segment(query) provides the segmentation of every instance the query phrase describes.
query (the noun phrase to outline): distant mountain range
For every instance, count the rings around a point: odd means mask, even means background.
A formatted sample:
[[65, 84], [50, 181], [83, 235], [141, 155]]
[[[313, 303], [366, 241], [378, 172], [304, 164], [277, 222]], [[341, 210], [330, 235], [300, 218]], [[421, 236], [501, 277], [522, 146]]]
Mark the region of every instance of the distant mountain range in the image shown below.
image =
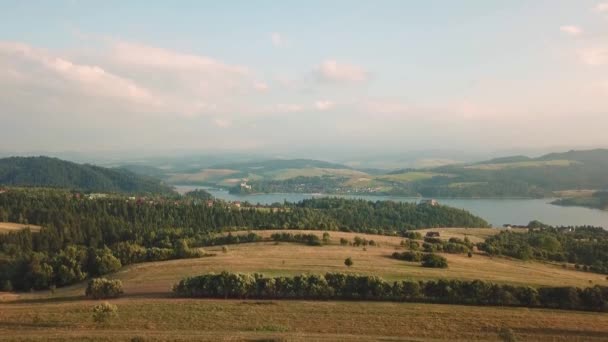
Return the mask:
[[107, 192], [142, 193], [168, 193], [172, 192], [171, 188], [165, 185], [158, 179], [146, 176], [139, 175], [125, 169], [117, 168], [107, 168], [86, 164], [79, 164], [49, 157], [11, 157], [0, 159], [0, 185], [9, 186], [22, 186], [53, 187], [75, 189], [86, 191]]
[[142, 162], [110, 168], [106, 168], [87, 164], [78, 164], [48, 157], [15, 157], [0, 159], [0, 185], [61, 187], [94, 191], [107, 191], [137, 193], [157, 193], [170, 192], [169, 184], [218, 186], [245, 193], [286, 192], [343, 194], [398, 195], [404, 196], [481, 198], [500, 197], [521, 197], [534, 198], [554, 196], [560, 192], [576, 190], [608, 190], [608, 149], [596, 149], [548, 154], [535, 158], [520, 155], [496, 158], [480, 162], [454, 164], [435, 167], [401, 169], [397, 170], [359, 169], [336, 163], [309, 159], [275, 159], [242, 162], [210, 164], [201, 159], [189, 165], [187, 160], [180, 160], [178, 169], [172, 164], [150, 165]]
[[341, 194], [378, 194], [433, 197], [527, 197], [531, 198], [553, 196], [555, 191], [579, 189], [608, 189], [608, 150], [604, 149], [581, 151], [571, 151], [560, 153], [551, 153], [535, 158], [520, 155], [497, 158], [480, 162], [453, 164], [444, 166], [395, 170], [359, 169], [340, 164], [308, 159], [278, 159], [250, 162], [228, 163], [178, 172], [162, 173], [161, 169], [146, 169], [144, 174], [160, 177], [173, 184], [194, 184], [226, 187], [247, 192], [319, 192]]

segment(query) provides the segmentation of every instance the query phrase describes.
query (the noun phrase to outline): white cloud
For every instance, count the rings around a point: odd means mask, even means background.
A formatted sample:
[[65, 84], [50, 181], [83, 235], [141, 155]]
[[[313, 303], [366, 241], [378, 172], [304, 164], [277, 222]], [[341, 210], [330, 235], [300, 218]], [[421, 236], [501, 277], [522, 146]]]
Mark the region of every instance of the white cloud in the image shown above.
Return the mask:
[[368, 73], [361, 67], [353, 64], [345, 63], [340, 63], [334, 60], [326, 60], [315, 69], [315, 74], [320, 81], [331, 82], [352, 83], [365, 82], [368, 78]]
[[603, 2], [605, 3], [598, 3], [595, 8], [597, 12], [608, 12], [608, 2]]
[[284, 40], [281, 34], [277, 32], [273, 32], [270, 36], [272, 44], [275, 46], [280, 46], [284, 44]]
[[315, 102], [315, 108], [320, 111], [323, 111], [328, 110], [334, 107], [335, 105], [336, 104], [331, 101], [325, 100], [319, 100]]
[[259, 91], [264, 91], [268, 90], [269, 87], [268, 87], [267, 83], [259, 81], [257, 82], [255, 82], [253, 86], [254, 88], [255, 89]]
[[564, 33], [572, 36], [576, 36], [581, 35], [584, 31], [583, 29], [577, 26], [571, 25], [565, 25], [560, 27], [560, 31]]
[[232, 125], [232, 121], [226, 119], [216, 118], [214, 121], [215, 125], [221, 128], [227, 128], [231, 126]]
[[114, 74], [97, 65], [79, 64], [45, 50], [32, 47], [26, 44], [9, 42], [0, 42], [0, 68], [7, 70], [7, 73], [19, 78], [21, 83], [12, 85], [22, 89], [12, 89], [24, 92], [30, 92], [34, 89], [47, 92], [72, 93], [79, 93], [89, 96], [121, 99], [136, 104], [153, 107], [159, 104], [158, 100], [151, 94], [149, 90], [141, 86], [131, 79]]
[[227, 64], [209, 57], [173, 51], [166, 49], [149, 46], [137, 43], [128, 42], [119, 40], [110, 40], [111, 52], [111, 57], [120, 64], [129, 65], [140, 67], [151, 67], [161, 69], [191, 71], [195, 70], [200, 72], [213, 73], [222, 73], [245, 74], [249, 72], [246, 67]]
[[608, 48], [604, 47], [594, 47], [581, 49], [578, 52], [580, 60], [584, 63], [591, 66], [598, 66], [608, 64]]

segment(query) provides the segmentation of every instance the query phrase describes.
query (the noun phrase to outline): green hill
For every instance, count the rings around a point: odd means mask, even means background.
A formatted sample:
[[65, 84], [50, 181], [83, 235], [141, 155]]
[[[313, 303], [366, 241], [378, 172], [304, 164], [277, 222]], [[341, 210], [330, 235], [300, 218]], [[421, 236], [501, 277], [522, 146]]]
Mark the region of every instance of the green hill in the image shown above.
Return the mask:
[[58, 159], [40, 156], [42, 157], [12, 157], [0, 159], [0, 184], [8, 186], [28, 186], [65, 188], [89, 191], [137, 193], [167, 193], [172, 191], [169, 187], [164, 185], [158, 180], [152, 177], [142, 176], [121, 168], [107, 168], [86, 164], [79, 164]]

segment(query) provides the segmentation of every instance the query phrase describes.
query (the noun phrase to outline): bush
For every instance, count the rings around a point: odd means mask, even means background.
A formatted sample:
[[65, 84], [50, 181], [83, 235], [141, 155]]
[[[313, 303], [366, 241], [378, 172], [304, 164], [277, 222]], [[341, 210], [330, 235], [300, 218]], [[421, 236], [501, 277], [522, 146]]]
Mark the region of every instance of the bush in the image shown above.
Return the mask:
[[340, 244], [343, 246], [350, 244], [349, 243], [348, 239], [342, 238], [340, 238]]
[[95, 305], [93, 308], [93, 320], [98, 323], [107, 323], [111, 320], [118, 317], [118, 310], [117, 306], [107, 302], [103, 302], [103, 303]]
[[222, 246], [222, 252], [224, 253], [228, 253], [228, 247], [226, 246]]
[[89, 281], [88, 285], [85, 291], [85, 296], [95, 299], [99, 299], [114, 298], [119, 297], [123, 292], [123, 288], [121, 280], [109, 280], [105, 278], [96, 278]]
[[430, 253], [429, 254], [425, 254], [422, 258], [422, 264], [420, 264], [424, 267], [435, 268], [447, 268], [448, 266], [447, 260], [445, 257], [438, 255]]
[[347, 267], [351, 267], [354, 263], [351, 257], [349, 257], [345, 259], [344, 263]]
[[406, 261], [415, 262], [421, 261], [422, 257], [422, 254], [418, 252], [411, 251], [407, 251], [402, 253], [397, 252], [393, 253], [392, 256], [393, 258]]

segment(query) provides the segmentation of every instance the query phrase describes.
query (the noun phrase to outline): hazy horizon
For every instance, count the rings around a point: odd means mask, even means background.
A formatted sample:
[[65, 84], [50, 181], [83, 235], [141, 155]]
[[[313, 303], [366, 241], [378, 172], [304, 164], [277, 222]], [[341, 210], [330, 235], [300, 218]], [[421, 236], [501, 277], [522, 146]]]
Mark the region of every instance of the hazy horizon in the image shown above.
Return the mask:
[[293, 3], [255, 2], [202, 3], [188, 0], [174, 4], [128, 2], [84, 3], [65, 1], [32, 4], [9, 0], [0, 16], [0, 151], [3, 155], [36, 153], [165, 154], [175, 151], [233, 153], [342, 160], [357, 156], [394, 155], [419, 151], [455, 151], [470, 158], [514, 154], [539, 155], [546, 152], [608, 146], [608, 43], [608, 3], [597, 1], [513, 1], [502, 3], [470, 0], [457, 3], [438, 1], [419, 2], [387, 1], [380, 3], [346, 1]]

